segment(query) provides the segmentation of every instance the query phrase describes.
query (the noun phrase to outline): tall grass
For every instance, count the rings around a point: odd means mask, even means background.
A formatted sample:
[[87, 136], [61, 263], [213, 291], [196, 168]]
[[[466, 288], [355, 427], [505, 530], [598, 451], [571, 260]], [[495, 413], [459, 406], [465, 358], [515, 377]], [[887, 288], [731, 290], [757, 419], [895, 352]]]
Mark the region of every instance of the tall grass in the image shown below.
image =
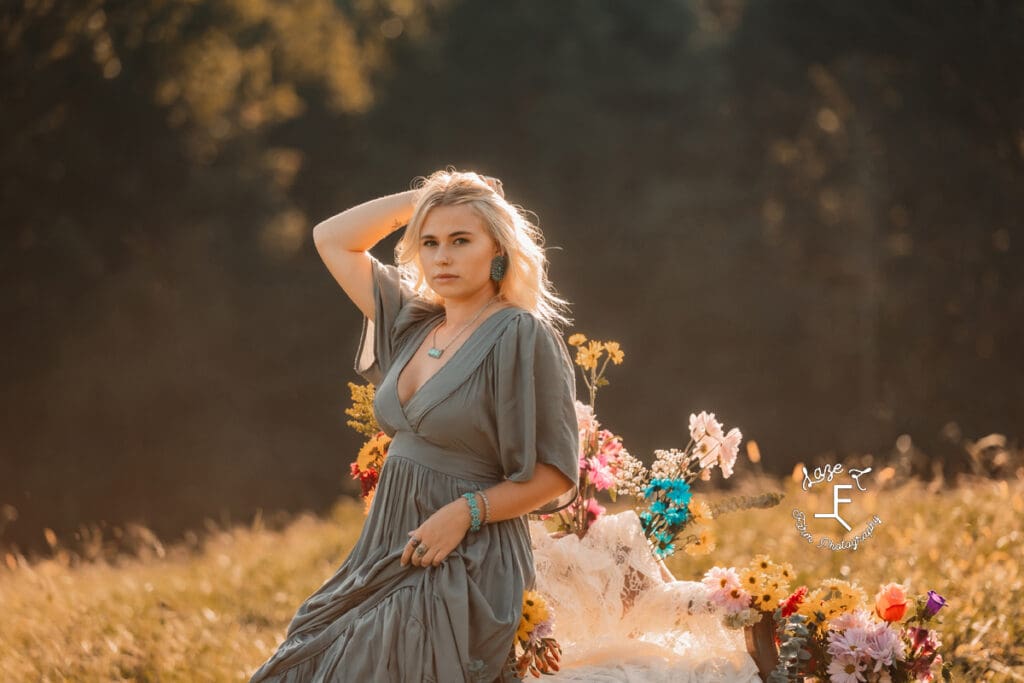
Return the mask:
[[[213, 531], [196, 547], [169, 547], [162, 557], [136, 557], [76, 564], [57, 541], [53, 558], [29, 562], [23, 557], [7, 556], [0, 570], [0, 681], [242, 681], [276, 649], [297, 606], [337, 569], [359, 534], [363, 518], [362, 503], [342, 499], [325, 519], [299, 515], [280, 531], [267, 530], [258, 518], [251, 526]], [[743, 565], [757, 552], [794, 563], [799, 583], [835, 576], [856, 581], [872, 596], [880, 583], [902, 581], [914, 594], [934, 589], [950, 601], [942, 613], [942, 651], [955, 662], [954, 681], [1024, 681], [1024, 574], [1020, 568], [1024, 481], [972, 480], [950, 488], [930, 488], [918, 480], [861, 494], [856, 500], [863, 515], [877, 514], [884, 522], [857, 551], [831, 551], [806, 544], [793, 527], [792, 508], [827, 510], [832, 504], [817, 492], [803, 492], [795, 482], [751, 477], [742, 484], [743, 492], [778, 490], [787, 494], [779, 508], [738, 512], [717, 520], [717, 548], [710, 556], [696, 558], [677, 552], [667, 564], [679, 579], [696, 580], [712, 565]]]

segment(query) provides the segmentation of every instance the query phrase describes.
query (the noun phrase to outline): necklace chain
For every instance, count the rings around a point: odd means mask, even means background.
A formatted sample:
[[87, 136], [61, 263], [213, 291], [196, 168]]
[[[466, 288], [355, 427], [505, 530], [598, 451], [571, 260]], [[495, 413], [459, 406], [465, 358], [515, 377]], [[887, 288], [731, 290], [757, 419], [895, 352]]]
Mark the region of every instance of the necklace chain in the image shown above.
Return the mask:
[[[436, 326], [433, 331], [433, 342], [431, 348], [427, 351], [429, 357], [436, 358], [440, 358], [446, 349], [474, 322], [479, 318], [482, 313], [500, 296], [496, 295], [490, 299], [470, 321], [463, 325], [453, 338], [441, 348], [437, 348], [436, 336], [437, 332], [441, 325]], [[447, 320], [442, 324], [446, 324]]]

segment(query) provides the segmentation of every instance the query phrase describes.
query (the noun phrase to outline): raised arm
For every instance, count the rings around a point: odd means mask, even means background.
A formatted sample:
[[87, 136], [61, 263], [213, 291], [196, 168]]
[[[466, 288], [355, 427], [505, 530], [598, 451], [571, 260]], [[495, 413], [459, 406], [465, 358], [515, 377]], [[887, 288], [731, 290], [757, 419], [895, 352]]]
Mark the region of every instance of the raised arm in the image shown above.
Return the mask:
[[371, 322], [374, 317], [373, 285], [369, 250], [386, 236], [408, 222], [413, 212], [415, 191], [411, 190], [367, 201], [323, 221], [314, 227], [313, 236], [315, 247], [330, 273], [353, 302]]

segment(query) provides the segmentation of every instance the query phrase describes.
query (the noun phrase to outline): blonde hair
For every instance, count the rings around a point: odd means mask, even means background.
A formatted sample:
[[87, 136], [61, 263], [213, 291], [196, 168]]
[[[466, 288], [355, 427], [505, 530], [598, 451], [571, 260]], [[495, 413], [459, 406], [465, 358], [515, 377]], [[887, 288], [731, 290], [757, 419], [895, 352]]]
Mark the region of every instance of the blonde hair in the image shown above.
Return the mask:
[[427, 214], [435, 206], [468, 205], [483, 221], [487, 231], [507, 257], [505, 275], [498, 283], [498, 292], [505, 301], [529, 311], [552, 326], [567, 325], [572, 321], [562, 313], [569, 310], [567, 301], [557, 296], [547, 276], [547, 260], [544, 248], [544, 238], [539, 228], [528, 220], [520, 207], [511, 205], [476, 172], [461, 172], [450, 166], [429, 175], [414, 179], [413, 187], [417, 192], [414, 211], [405, 231], [395, 247], [395, 261], [405, 280], [423, 299], [438, 305], [443, 304], [443, 299], [427, 284], [418, 260], [420, 236]]

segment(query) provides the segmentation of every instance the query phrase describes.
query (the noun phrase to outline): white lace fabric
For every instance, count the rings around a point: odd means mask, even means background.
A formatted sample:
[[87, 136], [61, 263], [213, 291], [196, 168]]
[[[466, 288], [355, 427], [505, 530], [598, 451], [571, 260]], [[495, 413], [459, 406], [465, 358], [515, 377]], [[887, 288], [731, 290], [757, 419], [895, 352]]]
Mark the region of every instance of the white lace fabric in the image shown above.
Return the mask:
[[530, 521], [536, 571], [536, 589], [544, 595], [555, 614], [555, 636], [563, 650], [561, 672], [544, 679], [561, 682], [615, 683], [761, 683], [755, 663], [746, 651], [743, 632], [725, 628], [708, 598], [708, 590], [701, 582], [664, 580], [659, 562], [654, 558], [634, 510], [599, 517], [582, 540], [574, 534], [552, 539], [542, 521]]

